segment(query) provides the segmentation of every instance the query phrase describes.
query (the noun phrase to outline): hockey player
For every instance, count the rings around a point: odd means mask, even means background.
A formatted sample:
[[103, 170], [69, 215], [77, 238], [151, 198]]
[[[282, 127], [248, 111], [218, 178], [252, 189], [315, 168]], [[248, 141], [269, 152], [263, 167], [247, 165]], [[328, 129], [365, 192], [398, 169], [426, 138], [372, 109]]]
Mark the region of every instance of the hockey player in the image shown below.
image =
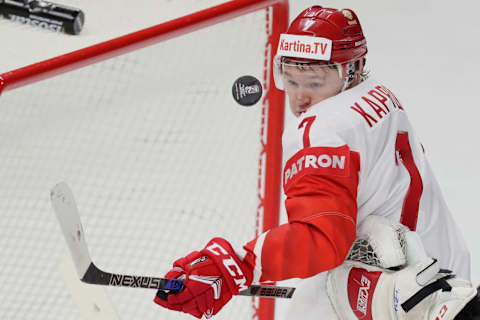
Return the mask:
[[[264, 233], [241, 248], [234, 249], [226, 239], [214, 238], [203, 248], [175, 261], [174, 268], [164, 276], [170, 278], [185, 277], [185, 290], [175, 295], [158, 291], [155, 301], [163, 307], [192, 314], [197, 318], [214, 316], [237, 293], [254, 282], [298, 278], [306, 279], [297, 291], [298, 301], [291, 301], [293, 318], [302, 313], [302, 319], [349, 319], [349, 315], [337, 313], [331, 305], [355, 309], [364, 308], [356, 316], [367, 319], [418, 319], [399, 309], [399, 303], [380, 305], [380, 299], [367, 298], [376, 291], [368, 277], [373, 271], [378, 277], [377, 296], [389, 295], [397, 302], [413, 301], [429, 319], [451, 319], [475, 296], [470, 285], [470, 257], [464, 241], [445, 203], [426, 158], [424, 150], [406, 115], [406, 109], [391, 91], [380, 82], [368, 77], [364, 70], [367, 45], [358, 18], [352, 10], [339, 10], [314, 6], [302, 12], [291, 24], [287, 32], [281, 35], [276, 58], [275, 84], [287, 93], [291, 110], [297, 119], [285, 127], [283, 141], [284, 159], [283, 186], [286, 197], [287, 223]], [[379, 216], [391, 221], [400, 222], [419, 235], [428, 257], [435, 257], [412, 262], [395, 272], [382, 265], [376, 269], [343, 263], [356, 237], [357, 227], [370, 216]], [[330, 288], [331, 304], [327, 292], [327, 271], [332, 270], [329, 283], [342, 283], [349, 280], [353, 268], [366, 278], [363, 294], [358, 296], [359, 305], [344, 303], [347, 296], [346, 288]], [[465, 282], [453, 283], [439, 268], [451, 270]], [[439, 287], [452, 294], [442, 298], [432, 295]], [[422, 300], [417, 294], [424, 287], [437, 289], [423, 292]], [[388, 310], [378, 317], [380, 307]], [[418, 274], [429, 274], [419, 281]]]

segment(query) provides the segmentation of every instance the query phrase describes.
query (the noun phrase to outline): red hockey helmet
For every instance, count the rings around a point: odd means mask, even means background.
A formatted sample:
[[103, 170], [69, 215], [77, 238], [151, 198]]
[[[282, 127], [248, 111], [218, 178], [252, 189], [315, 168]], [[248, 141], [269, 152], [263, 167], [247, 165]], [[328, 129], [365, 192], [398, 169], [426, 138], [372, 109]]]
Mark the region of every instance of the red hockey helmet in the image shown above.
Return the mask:
[[332, 46], [330, 62], [342, 63], [359, 59], [365, 56], [367, 52], [366, 40], [363, 33], [360, 23], [355, 13], [349, 9], [344, 9], [340, 10], [318, 6], [312, 6], [298, 15], [296, 19], [292, 22], [287, 31], [287, 34], [309, 36], [325, 38], [332, 41]]
[[292, 58], [298, 61], [312, 62], [313, 61], [323, 61], [342, 65], [342, 75], [346, 83], [350, 82], [353, 76], [352, 72], [358, 71], [362, 72], [364, 65], [364, 58], [368, 51], [365, 38], [359, 21], [355, 13], [349, 9], [343, 9], [339, 10], [331, 8], [326, 8], [319, 6], [313, 6], [300, 13], [290, 25], [286, 33], [282, 34], [279, 43], [276, 59], [277, 67], [281, 68], [280, 63], [283, 58]]

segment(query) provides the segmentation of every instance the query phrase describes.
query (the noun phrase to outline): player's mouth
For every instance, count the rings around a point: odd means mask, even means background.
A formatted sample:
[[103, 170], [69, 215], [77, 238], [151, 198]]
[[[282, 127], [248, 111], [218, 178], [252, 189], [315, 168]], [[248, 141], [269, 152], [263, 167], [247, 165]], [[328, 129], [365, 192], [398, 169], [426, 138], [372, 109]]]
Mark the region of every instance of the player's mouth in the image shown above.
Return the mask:
[[297, 109], [297, 113], [300, 115], [306, 112], [310, 109], [311, 105], [310, 104], [306, 104], [304, 105], [298, 106]]

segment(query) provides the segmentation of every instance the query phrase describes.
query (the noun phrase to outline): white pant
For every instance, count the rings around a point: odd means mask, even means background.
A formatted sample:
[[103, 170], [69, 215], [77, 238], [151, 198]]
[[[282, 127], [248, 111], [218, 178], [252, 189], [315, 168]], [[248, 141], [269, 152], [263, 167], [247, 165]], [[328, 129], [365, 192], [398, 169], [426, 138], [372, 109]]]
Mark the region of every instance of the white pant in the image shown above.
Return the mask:
[[293, 279], [279, 282], [275, 285], [282, 286], [288, 286], [297, 287], [292, 299], [275, 299], [275, 320], [282, 320], [300, 319], [305, 320], [336, 320], [338, 319], [328, 297], [326, 285], [326, 281], [327, 271], [306, 279]]

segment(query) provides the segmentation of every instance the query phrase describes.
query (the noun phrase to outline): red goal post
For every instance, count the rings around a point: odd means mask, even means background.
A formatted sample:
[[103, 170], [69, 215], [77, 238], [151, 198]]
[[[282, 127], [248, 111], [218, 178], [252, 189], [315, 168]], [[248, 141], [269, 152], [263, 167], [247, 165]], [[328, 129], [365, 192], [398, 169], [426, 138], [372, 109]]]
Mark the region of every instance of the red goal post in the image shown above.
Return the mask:
[[[36, 85], [38, 81], [48, 80], [60, 75], [116, 57], [139, 50], [170, 39], [174, 39], [201, 29], [230, 21], [236, 18], [265, 9], [265, 23], [266, 39], [263, 58], [263, 80], [264, 94], [262, 100], [259, 138], [261, 147], [258, 165], [257, 195], [258, 199], [256, 229], [256, 235], [278, 225], [280, 206], [282, 156], [281, 147], [281, 135], [283, 128], [284, 106], [285, 98], [283, 93], [275, 88], [273, 77], [273, 59], [280, 33], [286, 30], [288, 25], [289, 9], [288, 0], [234, 0], [181, 17], [164, 23], [47, 60], [11, 71], [0, 74], [0, 104], [5, 97], [8, 90], [14, 93], [28, 85]], [[274, 299], [262, 299], [258, 301], [252, 301], [254, 311], [252, 317], [263, 320], [269, 320], [274, 318]], [[5, 204], [4, 208], [0, 202], [0, 208], [10, 210], [18, 205]], [[83, 180], [79, 175], [79, 183]], [[12, 156], [11, 162], [17, 156]], [[235, 79], [231, 78], [232, 85]], [[67, 180], [69, 175], [64, 175]]]

